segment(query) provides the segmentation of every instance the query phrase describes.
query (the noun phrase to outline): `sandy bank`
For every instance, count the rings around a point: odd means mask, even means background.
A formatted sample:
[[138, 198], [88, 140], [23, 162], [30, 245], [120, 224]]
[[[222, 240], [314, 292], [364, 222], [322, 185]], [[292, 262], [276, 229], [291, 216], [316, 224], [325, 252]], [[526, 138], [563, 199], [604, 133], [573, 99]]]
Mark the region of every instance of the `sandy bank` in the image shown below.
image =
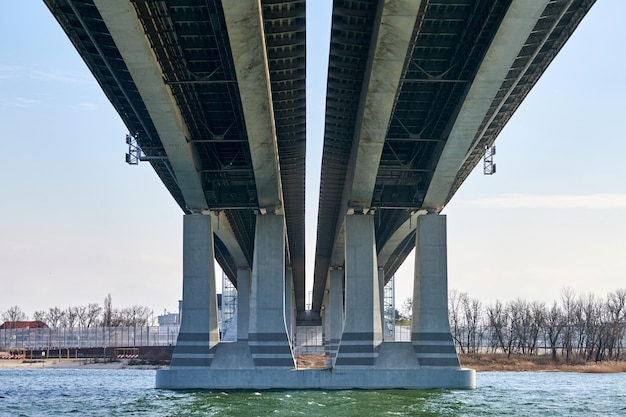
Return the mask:
[[74, 369], [151, 369], [151, 370], [164, 368], [163, 366], [143, 365], [129, 365], [128, 360], [122, 360], [114, 362], [94, 362], [89, 359], [57, 359], [35, 360], [11, 360], [5, 359], [0, 361], [0, 369], [30, 369], [51, 368]]
[[548, 356], [519, 356], [513, 355], [508, 358], [504, 355], [498, 354], [459, 354], [460, 361], [463, 367], [474, 369], [478, 372], [508, 371], [525, 372], [571, 372], [594, 373], [617, 373], [626, 372], [626, 361], [618, 361], [588, 362], [566, 363], [559, 359], [555, 362]]
[[[572, 372], [595, 373], [617, 373], [626, 372], [626, 361], [585, 362], [573, 363], [554, 362], [547, 356], [513, 356], [508, 359], [505, 355], [487, 354], [461, 355], [460, 359], [462, 367], [474, 369], [478, 372], [508, 371], [525, 372]], [[146, 365], [130, 365], [127, 359], [114, 362], [94, 362], [90, 359], [58, 359], [50, 358], [45, 360], [10, 360], [4, 359], [0, 360], [0, 369], [26, 369], [51, 368], [74, 369], [148, 369], [152, 370], [164, 368], [164, 366]], [[313, 368], [325, 368], [327, 359], [322, 355], [298, 356], [298, 368], [302, 369]]]

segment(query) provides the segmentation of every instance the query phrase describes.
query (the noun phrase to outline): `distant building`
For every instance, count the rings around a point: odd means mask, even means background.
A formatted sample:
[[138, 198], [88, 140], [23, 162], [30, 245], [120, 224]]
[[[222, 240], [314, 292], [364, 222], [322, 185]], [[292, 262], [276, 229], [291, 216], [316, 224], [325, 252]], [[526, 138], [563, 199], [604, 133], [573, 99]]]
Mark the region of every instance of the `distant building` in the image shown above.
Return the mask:
[[[236, 289], [223, 274], [223, 286], [222, 290], [224, 294], [218, 292], [216, 295], [218, 314], [218, 325], [220, 330], [220, 334], [224, 337], [225, 332], [231, 324], [235, 315], [236, 303]], [[166, 311], [161, 315], [157, 316], [158, 325], [163, 327], [174, 326], [180, 326], [182, 314], [183, 306], [182, 300], [179, 300], [178, 313], [170, 313]], [[234, 335], [232, 340], [236, 340], [236, 320], [235, 320], [233, 329]]]
[[170, 313], [165, 310], [164, 314], [157, 317], [157, 321], [159, 326], [169, 326], [180, 325], [182, 313], [182, 300], [179, 300], [178, 311], [177, 313]]
[[158, 325], [161, 326], [168, 326], [179, 325], [180, 323], [179, 318], [179, 314], [177, 313], [166, 313], [157, 317]]
[[48, 328], [49, 326], [45, 323], [41, 321], [8, 321], [0, 325], [0, 330], [16, 329], [39, 328]]

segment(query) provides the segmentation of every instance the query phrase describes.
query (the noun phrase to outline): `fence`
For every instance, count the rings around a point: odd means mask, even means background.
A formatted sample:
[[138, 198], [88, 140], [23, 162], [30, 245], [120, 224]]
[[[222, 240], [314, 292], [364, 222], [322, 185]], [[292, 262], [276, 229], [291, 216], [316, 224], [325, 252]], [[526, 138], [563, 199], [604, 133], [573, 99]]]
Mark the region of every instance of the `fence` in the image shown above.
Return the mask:
[[293, 349], [295, 354], [300, 355], [312, 355], [319, 354], [323, 355], [325, 351], [324, 348], [323, 333], [322, 326], [296, 326], [295, 336]]
[[[0, 349], [20, 348], [29, 349], [80, 348], [107, 347], [168, 346], [176, 345], [179, 329], [179, 325], [169, 326], [129, 327], [114, 327], [66, 328], [40, 328], [8, 329], [0, 330]], [[297, 326], [294, 344], [294, 348], [298, 354], [315, 354], [324, 352], [321, 326]], [[394, 341], [410, 341], [411, 330], [410, 325], [396, 325], [390, 339], [385, 334], [385, 340]], [[482, 347], [490, 345], [485, 334], [480, 343]]]
[[142, 346], [172, 346], [176, 344], [179, 330], [179, 326], [118, 327], [63, 328], [38, 328], [6, 329], [0, 330], [0, 348], [7, 349], [16, 348], [49, 350], [55, 348], [129, 347]]

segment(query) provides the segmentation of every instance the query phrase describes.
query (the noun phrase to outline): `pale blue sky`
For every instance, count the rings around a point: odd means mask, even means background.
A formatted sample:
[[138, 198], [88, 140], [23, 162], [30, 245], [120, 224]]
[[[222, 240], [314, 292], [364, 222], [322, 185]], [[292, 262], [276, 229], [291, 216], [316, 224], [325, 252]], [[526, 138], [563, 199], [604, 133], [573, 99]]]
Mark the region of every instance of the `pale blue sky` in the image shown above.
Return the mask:
[[[182, 213], [147, 163], [132, 168], [124, 163], [126, 129], [42, 1], [0, 1], [0, 192], [0, 312], [16, 304], [29, 314], [43, 308], [100, 302], [111, 292], [115, 306], [148, 305], [158, 312], [175, 309], [182, 292]], [[626, 285], [626, 143], [622, 126], [626, 107], [626, 79], [623, 75], [626, 2], [619, 0], [599, 0], [497, 140], [497, 175], [483, 176], [479, 165], [444, 211], [448, 216], [449, 288], [468, 292], [487, 303], [519, 297], [548, 301], [558, 298], [562, 287], [571, 286], [577, 293], [592, 292], [600, 296]], [[320, 157], [321, 153], [330, 0], [308, 2], [308, 91], [307, 230], [308, 276], [312, 275]], [[398, 303], [411, 294], [412, 262], [406, 262], [398, 274]]]

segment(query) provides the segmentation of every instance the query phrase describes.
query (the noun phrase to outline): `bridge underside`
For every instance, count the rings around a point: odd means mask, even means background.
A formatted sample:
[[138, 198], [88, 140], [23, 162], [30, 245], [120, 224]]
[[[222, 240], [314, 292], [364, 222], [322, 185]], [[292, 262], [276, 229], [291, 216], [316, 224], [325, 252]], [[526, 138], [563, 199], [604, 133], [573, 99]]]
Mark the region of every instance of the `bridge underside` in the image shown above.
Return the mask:
[[[449, 328], [447, 298], [446, 219], [440, 213], [595, 1], [583, 0], [334, 0], [312, 307], [307, 318], [304, 293], [305, 51], [305, 0], [44, 0], [76, 47], [156, 171], [184, 213], [182, 323], [170, 368], [157, 372], [157, 387], [219, 389], [474, 388], [475, 371], [461, 369]], [[383, 342], [383, 286], [415, 247], [412, 329], [410, 342]], [[326, 358], [325, 369], [298, 370], [294, 354], [294, 331], [310, 317], [323, 323]], [[216, 260], [238, 289], [237, 341], [220, 341], [214, 266]]]
[[389, 0], [335, 0], [333, 12], [326, 104], [326, 118], [319, 207], [312, 307], [315, 312], [321, 311], [330, 269], [344, 264], [343, 228], [346, 216], [353, 212], [372, 213], [376, 218], [376, 246], [379, 264], [384, 268], [386, 276], [391, 277], [414, 248], [416, 218], [423, 212], [441, 212], [490, 146], [593, 4], [595, 0]]
[[251, 268], [256, 214], [260, 211], [282, 211], [285, 215], [288, 262], [292, 269], [298, 310], [305, 310], [304, 244], [305, 142], [305, 0], [273, 1], [179, 0], [175, 1], [95, 0], [44, 0], [115, 108], [140, 150], [140, 160], [149, 162], [184, 213], [203, 213], [211, 216], [220, 227], [215, 229], [216, 260], [228, 278], [237, 286], [238, 268]]

